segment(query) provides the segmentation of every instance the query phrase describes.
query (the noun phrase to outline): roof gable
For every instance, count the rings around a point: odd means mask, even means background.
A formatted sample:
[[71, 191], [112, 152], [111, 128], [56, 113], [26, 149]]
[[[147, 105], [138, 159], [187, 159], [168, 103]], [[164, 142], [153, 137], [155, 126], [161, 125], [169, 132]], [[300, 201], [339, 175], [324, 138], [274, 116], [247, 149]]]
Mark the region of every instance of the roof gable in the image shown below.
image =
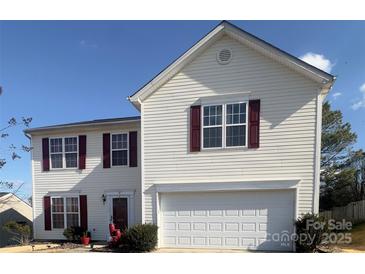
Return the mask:
[[173, 62], [139, 90], [128, 98], [139, 110], [140, 104], [155, 91], [180, 71], [198, 55], [215, 42], [225, 35], [262, 54], [282, 64], [312, 80], [322, 86], [322, 91], [324, 94], [328, 92], [332, 85], [335, 78], [334, 76], [315, 67], [305, 62], [294, 56], [289, 54], [253, 35], [237, 27], [230, 23], [223, 21], [216, 27], [188, 50]]
[[0, 196], [0, 212], [3, 212], [12, 209], [16, 211], [20, 214], [22, 215], [30, 221], [32, 221], [32, 207], [26, 202], [13, 193], [2, 193], [2, 196]]

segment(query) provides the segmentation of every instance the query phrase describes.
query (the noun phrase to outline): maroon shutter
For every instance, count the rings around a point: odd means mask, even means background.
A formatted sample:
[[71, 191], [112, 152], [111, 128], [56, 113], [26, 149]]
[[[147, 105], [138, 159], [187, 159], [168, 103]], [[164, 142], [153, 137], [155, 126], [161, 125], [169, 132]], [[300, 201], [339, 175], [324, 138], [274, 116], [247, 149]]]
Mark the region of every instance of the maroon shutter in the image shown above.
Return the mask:
[[129, 132], [129, 166], [132, 167], [137, 167], [137, 132], [135, 131], [131, 131], [133, 132]]
[[79, 138], [79, 169], [85, 169], [86, 165], [86, 135], [80, 135]]
[[47, 230], [51, 230], [51, 201], [50, 196], [44, 196], [44, 229]]
[[81, 195], [79, 196], [80, 202], [80, 226], [85, 230], [89, 229], [88, 228], [88, 220], [87, 203], [87, 196], [85, 195]]
[[248, 136], [248, 147], [251, 148], [259, 148], [259, 139], [260, 115], [260, 100], [250, 100], [249, 103], [249, 109]]
[[43, 171], [49, 171], [50, 164], [49, 159], [49, 138], [43, 138], [42, 141], [42, 159]]
[[190, 150], [191, 152], [195, 152], [200, 151], [201, 133], [201, 106], [199, 105], [194, 105], [196, 106], [191, 106], [190, 121]]
[[103, 167], [106, 168], [110, 168], [110, 133], [104, 133], [103, 136]]

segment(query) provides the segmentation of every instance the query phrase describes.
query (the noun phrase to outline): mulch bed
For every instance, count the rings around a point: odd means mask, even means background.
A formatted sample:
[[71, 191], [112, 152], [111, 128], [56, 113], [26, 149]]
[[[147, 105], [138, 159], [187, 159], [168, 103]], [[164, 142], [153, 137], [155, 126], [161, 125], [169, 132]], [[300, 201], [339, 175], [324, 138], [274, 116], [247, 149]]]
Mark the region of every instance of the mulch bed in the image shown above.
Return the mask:
[[[55, 243], [54, 242], [50, 244], [59, 244], [56, 246], [47, 245], [47, 248], [40, 249], [36, 250], [33, 251], [36, 252], [40, 252], [50, 250], [55, 250], [59, 249], [63, 250], [70, 249], [84, 248], [85, 246], [81, 244], [71, 243], [69, 242]], [[34, 243], [31, 243], [31, 245], [34, 245]]]

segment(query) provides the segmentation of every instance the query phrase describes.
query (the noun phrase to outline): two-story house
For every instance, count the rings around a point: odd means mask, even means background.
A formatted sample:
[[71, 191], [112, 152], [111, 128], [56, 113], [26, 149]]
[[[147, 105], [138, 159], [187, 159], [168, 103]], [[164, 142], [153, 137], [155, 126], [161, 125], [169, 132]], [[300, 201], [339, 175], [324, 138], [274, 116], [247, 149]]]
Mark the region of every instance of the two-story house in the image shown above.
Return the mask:
[[120, 227], [127, 227], [135, 223], [153, 222], [159, 226], [159, 247], [214, 248], [276, 250], [293, 250], [293, 241], [287, 237], [294, 231], [294, 220], [303, 213], [318, 212], [321, 126], [321, 106], [334, 81], [333, 76], [306, 63], [225, 21], [215, 28], [153, 79], [128, 99], [141, 112], [141, 117], [101, 120], [31, 129], [25, 132], [30, 135], [34, 149], [32, 153], [34, 230], [36, 239], [63, 239], [62, 233], [64, 228], [74, 225], [86, 226], [91, 232], [93, 239], [106, 240], [108, 233], [108, 223], [113, 222]]

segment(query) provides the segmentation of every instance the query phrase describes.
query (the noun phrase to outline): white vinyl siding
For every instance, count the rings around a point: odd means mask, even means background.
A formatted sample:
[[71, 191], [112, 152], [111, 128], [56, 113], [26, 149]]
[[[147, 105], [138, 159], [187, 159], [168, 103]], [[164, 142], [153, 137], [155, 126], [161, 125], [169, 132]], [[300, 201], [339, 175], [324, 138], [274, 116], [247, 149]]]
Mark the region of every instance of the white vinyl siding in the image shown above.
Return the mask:
[[[301, 179], [298, 188], [298, 214], [313, 210], [314, 170], [316, 126], [316, 99], [320, 90], [316, 83], [228, 37], [224, 36], [208, 48], [143, 102], [144, 162], [145, 222], [157, 222], [156, 194], [150, 192], [155, 183], [167, 183], [226, 182], [279, 179]], [[256, 149], [241, 148], [237, 149], [221, 149], [203, 150], [197, 153], [190, 153], [189, 149], [190, 107], [203, 98], [228, 95], [232, 98], [232, 94], [237, 94], [237, 102], [241, 100], [260, 99], [261, 104], [260, 121], [260, 148]], [[233, 53], [232, 61], [226, 65], [219, 65], [216, 60], [216, 51], [222, 48], [231, 48]]]
[[[109, 219], [108, 218], [109, 210], [107, 202], [103, 203], [102, 195], [111, 192], [123, 192], [128, 191], [134, 193], [134, 214], [133, 218], [135, 223], [141, 223], [141, 184], [140, 155], [138, 155], [138, 166], [135, 168], [103, 168], [103, 132], [121, 132], [138, 131], [138, 140], [140, 140], [140, 127], [138, 121], [124, 125], [112, 125], [89, 128], [82, 128], [78, 130], [67, 130], [63, 134], [57, 133], [58, 137], [65, 137], [83, 135], [87, 136], [86, 168], [82, 170], [76, 169], [62, 169], [51, 172], [42, 172], [42, 138], [51, 136], [49, 132], [42, 135], [36, 135], [32, 136], [32, 163], [33, 179], [34, 223], [35, 239], [64, 239], [63, 233], [63, 229], [53, 229], [49, 231], [44, 230], [43, 199], [44, 196], [61, 196], [65, 194], [74, 193], [87, 196], [88, 222], [88, 229], [91, 233], [92, 239], [104, 241], [107, 240]], [[73, 218], [70, 211], [69, 219]], [[140, 148], [140, 142], [137, 147]]]

